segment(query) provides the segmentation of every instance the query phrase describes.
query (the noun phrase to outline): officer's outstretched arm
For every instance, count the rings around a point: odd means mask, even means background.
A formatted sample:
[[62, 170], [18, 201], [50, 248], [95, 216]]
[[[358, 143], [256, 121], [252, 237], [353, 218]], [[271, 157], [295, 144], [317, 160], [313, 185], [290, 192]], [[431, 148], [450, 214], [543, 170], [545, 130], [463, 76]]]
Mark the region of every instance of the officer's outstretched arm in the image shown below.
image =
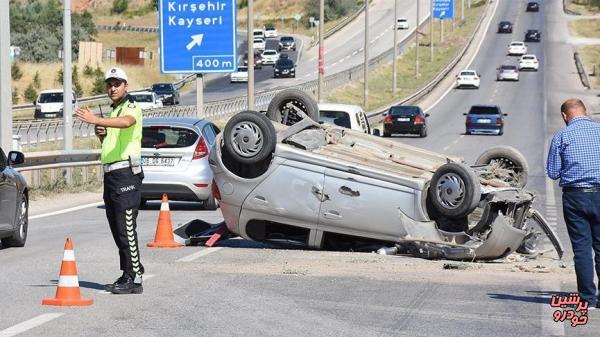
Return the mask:
[[117, 117], [111, 118], [103, 118], [99, 117], [95, 124], [99, 126], [114, 128], [128, 128], [136, 124], [136, 120], [133, 116], [129, 115]]

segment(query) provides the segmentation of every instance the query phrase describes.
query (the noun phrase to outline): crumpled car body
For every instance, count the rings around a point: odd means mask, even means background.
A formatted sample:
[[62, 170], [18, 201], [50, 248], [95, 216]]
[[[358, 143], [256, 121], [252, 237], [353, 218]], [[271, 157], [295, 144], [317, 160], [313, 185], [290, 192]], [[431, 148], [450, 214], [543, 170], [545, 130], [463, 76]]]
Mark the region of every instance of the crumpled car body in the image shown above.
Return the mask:
[[546, 233], [562, 255], [560, 243], [541, 215], [532, 208], [534, 194], [521, 187], [514, 187], [492, 172], [494, 168], [489, 165], [472, 166], [478, 178], [481, 195], [475, 208], [468, 216], [453, 218], [441, 217], [430, 205], [428, 190], [436, 170], [447, 163], [463, 163], [461, 158], [449, 156], [332, 125], [315, 123], [307, 119], [292, 126], [287, 126], [273, 122], [277, 135], [276, 146], [269, 160], [253, 166], [239, 165], [232, 161], [224, 147], [223, 133], [218, 136], [208, 161], [214, 174], [213, 190], [218, 200], [228, 230], [244, 238], [264, 242], [289, 244], [312, 249], [327, 249], [329, 243], [336, 240], [350, 240], [394, 243], [421, 257], [463, 260], [490, 260], [504, 257], [516, 250], [534, 235], [531, 228], [536, 227]]

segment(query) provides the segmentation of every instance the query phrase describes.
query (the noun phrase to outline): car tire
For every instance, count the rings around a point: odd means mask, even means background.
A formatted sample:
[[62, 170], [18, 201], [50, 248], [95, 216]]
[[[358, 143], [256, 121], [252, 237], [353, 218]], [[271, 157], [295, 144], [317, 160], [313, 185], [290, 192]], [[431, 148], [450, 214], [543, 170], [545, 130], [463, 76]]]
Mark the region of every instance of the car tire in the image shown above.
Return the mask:
[[241, 164], [255, 164], [263, 161], [273, 154], [275, 149], [276, 141], [276, 132], [274, 127], [270, 120], [262, 114], [254, 111], [243, 111], [233, 116], [227, 123], [223, 131], [224, 147], [228, 154], [237, 162]]
[[287, 106], [291, 104], [295, 107], [303, 111], [307, 116], [317, 122], [319, 118], [319, 110], [317, 102], [308, 94], [298, 89], [285, 89], [275, 95], [269, 104], [267, 111], [267, 116], [270, 120], [287, 125], [292, 125], [298, 122], [302, 119], [294, 110], [294, 109]]
[[29, 205], [28, 200], [26, 195], [22, 195], [21, 198], [19, 211], [17, 215], [17, 225], [14, 232], [12, 236], [1, 240], [3, 246], [8, 247], [24, 247], [26, 242], [28, 229], [28, 209]]
[[203, 201], [203, 209], [206, 210], [216, 210], [218, 207], [218, 202], [211, 193], [208, 199]]
[[512, 182], [508, 182], [514, 187], [525, 187], [527, 183], [529, 167], [525, 156], [519, 151], [513, 147], [509, 146], [495, 146], [482, 153], [477, 159], [475, 163], [477, 165], [488, 165], [492, 164], [497, 165], [501, 168], [512, 170], [515, 174]]
[[427, 137], [427, 130], [428, 129], [425, 128], [421, 129], [421, 130], [419, 134], [420, 137], [423, 138]]
[[436, 210], [443, 216], [449, 218], [459, 218], [469, 215], [477, 206], [481, 197], [481, 193], [479, 179], [473, 170], [468, 166], [464, 164], [451, 162], [438, 167], [431, 180], [428, 192], [429, 199]]

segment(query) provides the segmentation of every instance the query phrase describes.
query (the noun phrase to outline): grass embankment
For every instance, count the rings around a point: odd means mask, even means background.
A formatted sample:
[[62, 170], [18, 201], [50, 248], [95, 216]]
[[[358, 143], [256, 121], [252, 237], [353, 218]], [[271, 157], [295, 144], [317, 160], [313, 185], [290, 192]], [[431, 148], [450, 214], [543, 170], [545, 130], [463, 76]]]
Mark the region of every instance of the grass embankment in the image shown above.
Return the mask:
[[600, 45], [596, 45], [592, 46], [587, 46], [579, 48], [583, 63], [585, 68], [588, 73], [592, 72], [595, 65], [596, 72], [596, 76], [589, 76], [590, 83], [594, 89], [600, 89]]
[[568, 9], [574, 12], [584, 15], [591, 15], [600, 14], [600, 6], [594, 6], [589, 4], [590, 0], [567, 0], [567, 9]]
[[[427, 35], [420, 37], [419, 77], [415, 78], [415, 54], [414, 41], [397, 61], [397, 85], [398, 89], [396, 94], [392, 94], [392, 73], [393, 67], [391, 62], [371, 71], [369, 77], [369, 106], [363, 108], [368, 111], [394, 102], [411, 94], [433, 79], [444, 67], [452, 61], [463, 47], [479, 21], [485, 6], [485, 1], [474, 1], [471, 9], [465, 9], [465, 22], [456, 21], [456, 28], [452, 31], [452, 22], [446, 20], [444, 30], [444, 43], [440, 44], [440, 25], [438, 19], [434, 24], [434, 61], [430, 62], [429, 26], [422, 32]], [[331, 92], [327, 98], [328, 101], [342, 103], [362, 105], [363, 101], [363, 80], [354, 81], [348, 85]], [[460, 8], [456, 8], [455, 13], [460, 13]]]
[[600, 38], [600, 19], [583, 19], [581, 20], [576, 20], [569, 22], [569, 27], [572, 35], [584, 37], [589, 38]]

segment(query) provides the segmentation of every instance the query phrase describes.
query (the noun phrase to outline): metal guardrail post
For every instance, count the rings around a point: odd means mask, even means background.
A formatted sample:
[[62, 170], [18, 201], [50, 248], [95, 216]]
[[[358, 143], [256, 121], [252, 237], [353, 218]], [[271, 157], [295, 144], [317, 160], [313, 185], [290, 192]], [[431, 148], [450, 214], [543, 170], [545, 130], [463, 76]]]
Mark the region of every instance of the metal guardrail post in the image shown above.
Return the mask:
[[586, 72], [578, 52], [576, 50], [574, 53], [574, 58], [577, 70], [581, 81], [584, 87], [589, 90], [591, 87], [588, 76]]

